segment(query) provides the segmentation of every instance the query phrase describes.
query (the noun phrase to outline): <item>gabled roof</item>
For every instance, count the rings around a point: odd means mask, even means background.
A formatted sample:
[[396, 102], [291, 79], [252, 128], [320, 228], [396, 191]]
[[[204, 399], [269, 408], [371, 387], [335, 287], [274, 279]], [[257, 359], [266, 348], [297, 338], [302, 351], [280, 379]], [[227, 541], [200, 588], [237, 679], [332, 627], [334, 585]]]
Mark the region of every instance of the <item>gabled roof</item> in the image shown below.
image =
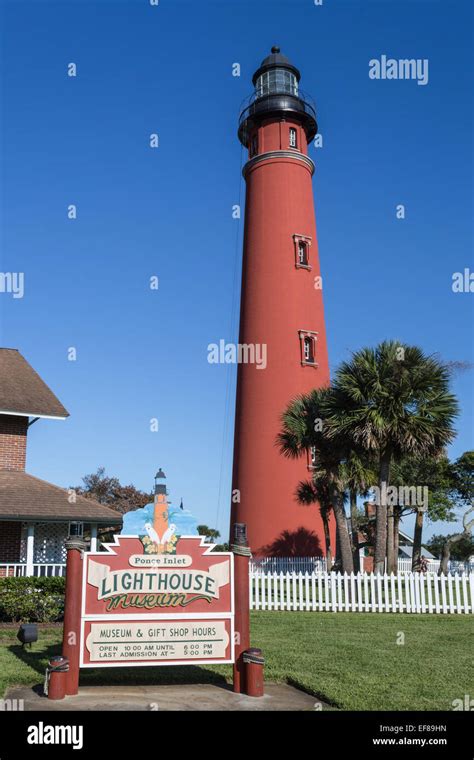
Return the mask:
[[17, 349], [0, 348], [0, 414], [7, 414], [23, 416], [44, 417], [64, 419], [70, 415], [65, 408], [50, 389], [20, 353]]
[[117, 525], [122, 523], [122, 515], [115, 511], [93, 500], [77, 495], [73, 503], [69, 502], [70, 494], [66, 490], [18, 470], [0, 470], [0, 520], [76, 521], [93, 522], [109, 525]]
[[[412, 558], [413, 554], [413, 546], [406, 544], [399, 546], [399, 550], [407, 555], [407, 557]], [[421, 554], [427, 559], [436, 559], [436, 557], [428, 550], [423, 546], [422, 546], [421, 550]]]

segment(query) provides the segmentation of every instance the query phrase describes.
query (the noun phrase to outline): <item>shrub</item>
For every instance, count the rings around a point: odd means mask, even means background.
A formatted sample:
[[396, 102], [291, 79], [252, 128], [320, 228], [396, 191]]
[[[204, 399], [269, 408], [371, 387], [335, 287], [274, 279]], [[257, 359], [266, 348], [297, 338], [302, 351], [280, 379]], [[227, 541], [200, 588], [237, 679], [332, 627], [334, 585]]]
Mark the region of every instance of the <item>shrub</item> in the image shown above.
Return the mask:
[[65, 577], [2, 577], [0, 580], [0, 592], [9, 590], [16, 591], [25, 591], [32, 588], [53, 594], [64, 594], [65, 590]]
[[0, 578], [0, 619], [18, 622], [54, 622], [62, 617], [64, 608], [64, 600], [65, 578], [25, 578]]
[[62, 618], [64, 613], [64, 597], [52, 595], [39, 594], [36, 599], [34, 614], [37, 622], [55, 622]]

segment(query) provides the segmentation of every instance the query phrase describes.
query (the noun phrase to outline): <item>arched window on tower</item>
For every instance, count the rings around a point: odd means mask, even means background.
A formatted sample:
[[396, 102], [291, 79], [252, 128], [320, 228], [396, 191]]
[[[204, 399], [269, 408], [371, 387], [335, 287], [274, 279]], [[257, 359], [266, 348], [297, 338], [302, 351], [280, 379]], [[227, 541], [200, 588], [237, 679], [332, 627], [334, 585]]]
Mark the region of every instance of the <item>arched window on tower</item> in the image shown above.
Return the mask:
[[311, 237], [297, 234], [293, 235], [295, 251], [295, 267], [300, 268], [311, 269], [309, 261], [309, 256], [311, 241]]
[[300, 330], [299, 332], [301, 351], [301, 364], [314, 367], [318, 366], [315, 359], [316, 353], [316, 348], [317, 332], [304, 330]]
[[313, 339], [308, 336], [304, 338], [304, 358], [305, 362], [310, 363], [314, 363], [314, 350]]
[[306, 241], [300, 240], [298, 243], [298, 262], [300, 265], [307, 266], [308, 264], [308, 245]]

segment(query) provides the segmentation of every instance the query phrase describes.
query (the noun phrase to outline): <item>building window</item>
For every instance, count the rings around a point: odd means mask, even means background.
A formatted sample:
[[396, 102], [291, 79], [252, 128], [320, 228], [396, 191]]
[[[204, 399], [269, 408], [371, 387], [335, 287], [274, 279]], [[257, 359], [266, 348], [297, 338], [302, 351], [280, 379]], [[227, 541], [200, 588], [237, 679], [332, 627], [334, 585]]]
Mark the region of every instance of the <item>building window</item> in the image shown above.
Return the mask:
[[251, 139], [250, 154], [251, 157], [256, 155], [258, 152], [258, 135], [256, 132], [252, 137]]
[[304, 361], [308, 363], [314, 363], [314, 350], [313, 339], [308, 336], [304, 338]]
[[306, 241], [299, 240], [298, 245], [298, 263], [303, 266], [308, 266], [308, 245]]
[[289, 131], [289, 147], [293, 148], [297, 148], [297, 132], [296, 128], [290, 128]]
[[69, 525], [69, 536], [73, 536], [82, 537], [84, 533], [84, 524], [81, 522], [70, 522]]
[[311, 269], [309, 261], [309, 253], [311, 242], [311, 237], [300, 235], [293, 235], [294, 242], [295, 254], [295, 264], [297, 268]]
[[308, 467], [313, 470], [316, 466], [317, 459], [316, 458], [316, 448], [315, 446], [311, 446], [308, 455]]
[[295, 75], [288, 70], [276, 68], [266, 72], [259, 76], [256, 83], [256, 93], [257, 97], [277, 93], [283, 93], [292, 95], [298, 97], [298, 81]]
[[316, 347], [317, 333], [313, 331], [301, 330], [299, 332], [301, 352], [301, 364], [307, 366], [317, 367], [315, 356], [316, 356]]

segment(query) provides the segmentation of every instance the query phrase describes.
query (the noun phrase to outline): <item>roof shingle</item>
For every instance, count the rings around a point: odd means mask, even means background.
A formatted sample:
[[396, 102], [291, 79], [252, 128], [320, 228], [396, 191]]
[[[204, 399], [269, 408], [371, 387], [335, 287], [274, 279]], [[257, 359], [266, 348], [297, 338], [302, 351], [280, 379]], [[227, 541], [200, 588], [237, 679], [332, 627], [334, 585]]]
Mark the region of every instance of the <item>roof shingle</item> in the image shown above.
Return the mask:
[[0, 413], [6, 413], [29, 416], [40, 416], [62, 418], [70, 416], [65, 408], [50, 389], [32, 367], [16, 349], [0, 348]]
[[76, 495], [75, 502], [71, 503], [68, 499], [68, 491], [45, 481], [41, 480], [22, 471], [12, 470], [0, 470], [0, 520], [78, 521], [93, 522], [109, 525], [122, 524], [122, 515], [115, 511], [91, 499]]

